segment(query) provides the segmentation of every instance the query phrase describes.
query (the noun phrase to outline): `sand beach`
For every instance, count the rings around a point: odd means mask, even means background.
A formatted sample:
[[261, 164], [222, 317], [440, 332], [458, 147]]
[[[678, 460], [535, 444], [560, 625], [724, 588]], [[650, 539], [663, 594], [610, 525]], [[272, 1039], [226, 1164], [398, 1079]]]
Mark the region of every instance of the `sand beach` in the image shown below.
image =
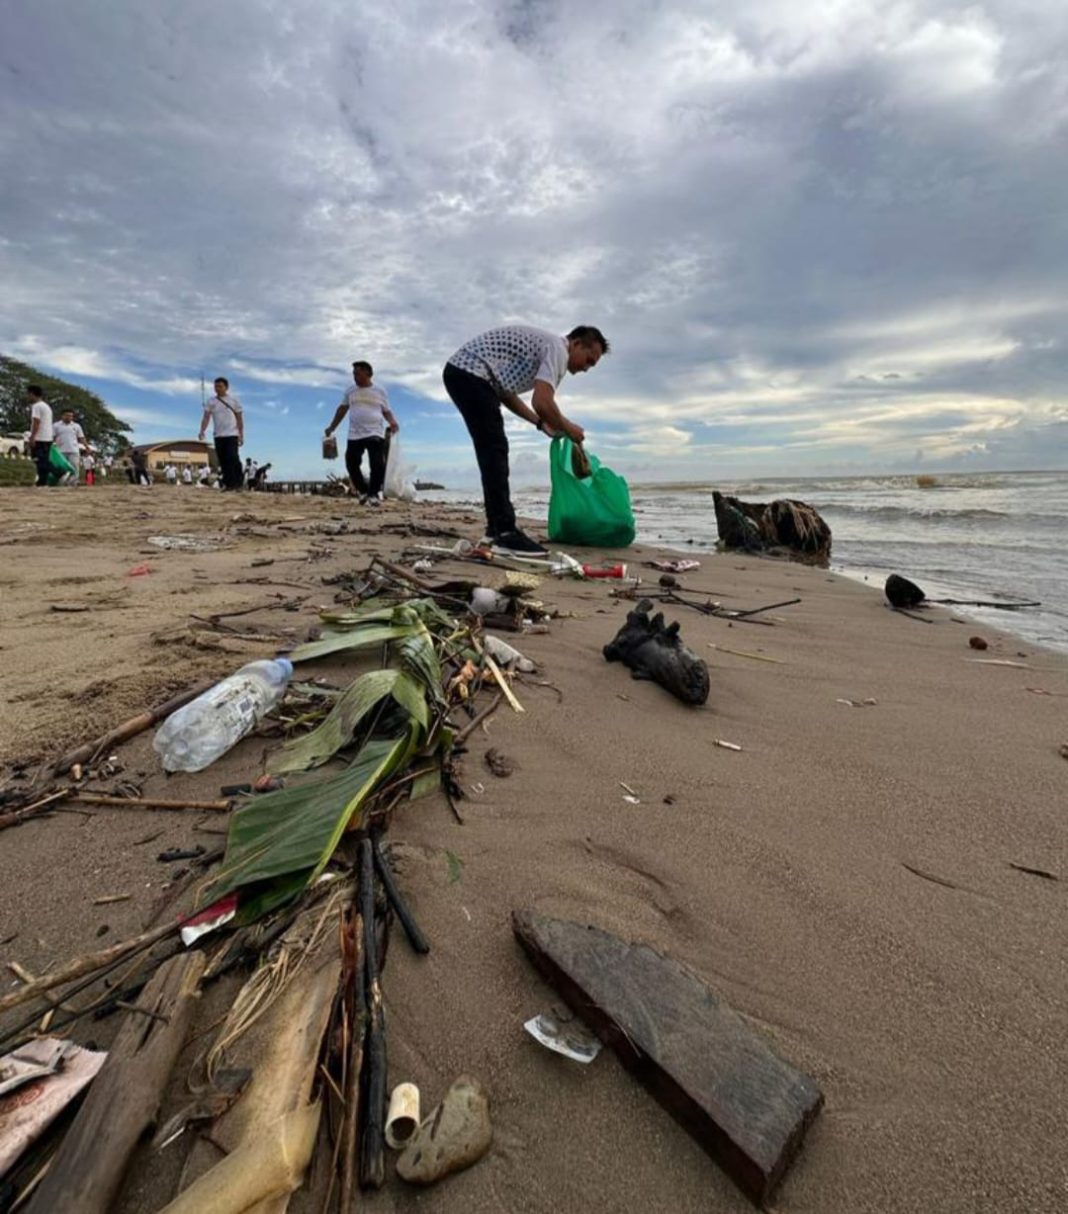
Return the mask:
[[[461, 825], [440, 793], [397, 809], [389, 834], [402, 887], [433, 946], [425, 959], [393, 940], [384, 977], [391, 1083], [413, 1078], [433, 1102], [460, 1073], [477, 1076], [490, 1093], [495, 1143], [481, 1163], [422, 1192], [393, 1177], [362, 1200], [370, 1210], [538, 1214], [551, 1211], [743, 1212], [752, 1206], [607, 1050], [587, 1068], [543, 1050], [520, 1026], [555, 1000], [514, 942], [509, 915], [523, 906], [646, 942], [686, 965], [823, 1088], [826, 1103], [773, 1204], [776, 1210], [814, 1214], [1062, 1211], [1068, 1202], [1063, 1076], [1068, 1075], [1067, 826], [1068, 659], [935, 608], [924, 622], [889, 610], [878, 591], [813, 567], [713, 554], [682, 580], [737, 610], [800, 598], [750, 624], [674, 609], [685, 642], [709, 662], [712, 689], [707, 705], [691, 709], [601, 655], [630, 608], [605, 582], [546, 579], [538, 593], [562, 612], [545, 634], [506, 637], [538, 664], [539, 679], [514, 685], [525, 712], [502, 707], [470, 737]], [[377, 513], [332, 499], [156, 488], [5, 489], [0, 517], [0, 788], [14, 787], [50, 758], [195, 683], [304, 639], [339, 591], [329, 579], [419, 544], [479, 537], [474, 512], [388, 502]], [[101, 809], [31, 820], [0, 835], [0, 957], [33, 973], [142, 931], [171, 872], [155, 858], [162, 849], [222, 841], [200, 832], [201, 815]], [[165, 776], [146, 733], [116, 749], [117, 771], [102, 787], [133, 781], [143, 796], [204, 798], [260, 774], [271, 739], [252, 736], [201, 774]], [[158, 1211], [176, 1193], [189, 1136], [159, 1156], [139, 1149], [116, 1211]], [[240, 984], [234, 976], [206, 993], [168, 1091], [164, 1115], [182, 1099], [185, 1070]], [[319, 1210], [324, 1172], [314, 1168], [289, 1209]], [[610, 554], [655, 584], [652, 548]], [[74, 1039], [108, 1045], [115, 1019], [77, 1024]], [[490, 746], [507, 755], [516, 770], [500, 779], [482, 761]], [[343, 680], [345, 659], [323, 659], [315, 672]], [[205, 550], [161, 546], [150, 537], [190, 537]], [[472, 566], [442, 560], [435, 572], [468, 576]], [[990, 648], [968, 646], [980, 630]]]

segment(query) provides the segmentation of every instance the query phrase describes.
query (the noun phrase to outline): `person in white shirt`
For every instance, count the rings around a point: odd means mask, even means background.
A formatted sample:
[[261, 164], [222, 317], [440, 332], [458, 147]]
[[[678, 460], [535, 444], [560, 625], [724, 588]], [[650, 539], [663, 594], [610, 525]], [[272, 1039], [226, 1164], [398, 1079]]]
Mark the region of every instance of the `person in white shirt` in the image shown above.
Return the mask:
[[[348, 473], [354, 489], [363, 502], [377, 506], [382, 499], [388, 448], [383, 434], [387, 425], [391, 435], [399, 431], [399, 425], [390, 409], [386, 392], [372, 383], [373, 369], [369, 362], [360, 359], [352, 364], [354, 386], [346, 392], [325, 432], [330, 437], [347, 412], [349, 417], [349, 428], [345, 459]], [[361, 468], [363, 453], [367, 452], [370, 471], [370, 482], [365, 481]]]
[[48, 486], [49, 460], [54, 435], [53, 416], [51, 408], [44, 399], [43, 389], [36, 385], [27, 385], [28, 402], [31, 407], [31, 426], [29, 440], [30, 453], [37, 466], [37, 487]]
[[77, 486], [79, 482], [82, 452], [88, 452], [88, 446], [82, 427], [75, 419], [75, 412], [71, 409], [66, 409], [62, 412], [60, 421], [53, 423], [53, 440], [56, 447], [65, 457], [72, 466], [72, 472], [65, 475], [60, 483], [66, 485]]
[[209, 483], [210, 471], [208, 465], [201, 465], [198, 470], [197, 477], [197, 483], [198, 487], [204, 487]]
[[237, 398], [229, 392], [229, 381], [224, 377], [217, 377], [213, 384], [215, 395], [205, 406], [198, 438], [203, 443], [209, 419], [213, 422], [214, 444], [218, 458], [224, 490], [240, 490], [243, 482], [243, 470], [238, 450], [244, 441], [244, 425], [242, 408]]
[[[574, 328], [566, 337], [526, 325], [513, 325], [487, 331], [465, 343], [447, 361], [443, 375], [445, 389], [460, 412], [472, 438], [481, 475], [487, 524], [487, 539], [497, 554], [545, 557], [548, 551], [517, 528], [509, 487], [509, 447], [500, 405], [552, 436], [561, 432], [579, 444], [585, 439], [584, 429], [563, 416], [554, 394], [566, 373], [578, 374], [590, 370], [609, 349], [609, 343], [599, 329], [585, 325]], [[520, 399], [520, 394], [533, 391], [531, 406]]]
[[193, 481], [192, 471], [190, 466], [187, 464], [182, 468], [181, 478], [183, 485], [191, 485]]

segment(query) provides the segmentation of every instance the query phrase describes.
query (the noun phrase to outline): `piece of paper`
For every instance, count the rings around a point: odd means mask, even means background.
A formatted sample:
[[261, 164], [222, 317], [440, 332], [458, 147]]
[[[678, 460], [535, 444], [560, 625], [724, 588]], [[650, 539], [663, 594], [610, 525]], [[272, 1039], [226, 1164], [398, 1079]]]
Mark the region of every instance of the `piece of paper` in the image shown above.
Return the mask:
[[534, 1038], [547, 1048], [583, 1064], [591, 1063], [601, 1051], [602, 1044], [581, 1021], [569, 1018], [567, 1014], [559, 1012], [541, 1013], [523, 1024], [523, 1028]]

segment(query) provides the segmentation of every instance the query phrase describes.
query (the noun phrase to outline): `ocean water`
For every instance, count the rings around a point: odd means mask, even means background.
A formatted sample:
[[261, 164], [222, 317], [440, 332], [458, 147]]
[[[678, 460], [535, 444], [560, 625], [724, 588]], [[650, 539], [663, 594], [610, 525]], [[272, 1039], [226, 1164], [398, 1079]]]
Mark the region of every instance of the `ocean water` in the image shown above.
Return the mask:
[[[888, 573], [895, 572], [914, 580], [931, 597], [995, 600], [1040, 600], [1042, 607], [1013, 612], [978, 608], [957, 610], [1030, 642], [1068, 653], [1068, 563], [1062, 550], [1068, 531], [1068, 472], [939, 474], [920, 482], [912, 475], [743, 480], [738, 482], [631, 485], [639, 541], [714, 560], [717, 538], [712, 495], [714, 489], [757, 502], [784, 497], [798, 498], [816, 507], [833, 531], [832, 568], [880, 588]], [[546, 519], [549, 486], [515, 491], [516, 508], [526, 517]], [[454, 502], [479, 502], [470, 492], [427, 495]]]

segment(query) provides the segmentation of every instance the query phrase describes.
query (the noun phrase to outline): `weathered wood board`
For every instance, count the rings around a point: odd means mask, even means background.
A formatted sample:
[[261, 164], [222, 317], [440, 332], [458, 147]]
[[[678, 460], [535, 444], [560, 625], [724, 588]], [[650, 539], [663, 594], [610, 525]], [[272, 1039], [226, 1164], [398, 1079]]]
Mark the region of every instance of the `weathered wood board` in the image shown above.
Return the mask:
[[800, 1147], [804, 1134], [823, 1104], [823, 1094], [813, 1079], [778, 1057], [764, 1037], [715, 996], [702, 981], [679, 964], [644, 945], [628, 942], [594, 927], [541, 916], [529, 910], [513, 912], [514, 934], [544, 977], [681, 1124], [758, 1206], [768, 1202]]

